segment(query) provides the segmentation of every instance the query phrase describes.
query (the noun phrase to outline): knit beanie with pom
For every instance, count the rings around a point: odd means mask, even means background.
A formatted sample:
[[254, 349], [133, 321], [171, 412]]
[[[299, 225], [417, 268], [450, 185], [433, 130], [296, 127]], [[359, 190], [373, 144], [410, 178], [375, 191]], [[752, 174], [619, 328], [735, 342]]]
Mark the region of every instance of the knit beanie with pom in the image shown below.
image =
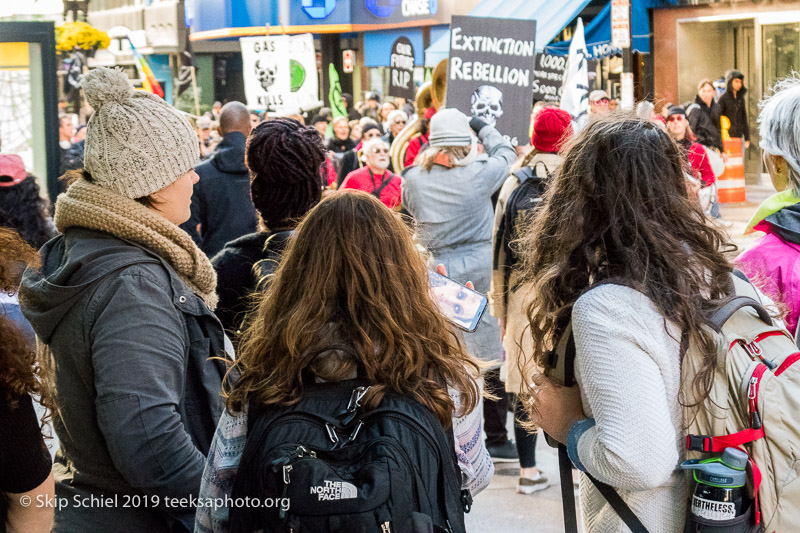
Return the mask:
[[81, 84], [87, 101], [95, 110], [88, 124], [85, 146], [84, 164], [96, 184], [133, 199], [147, 196], [169, 185], [193, 168], [200, 156], [198, 139], [189, 122], [180, 112], [158, 97], [148, 92], [135, 90], [122, 70], [99, 67], [84, 75]]
[[562, 145], [571, 138], [573, 132], [571, 115], [566, 111], [562, 109], [554, 107], [544, 107], [537, 114], [534, 120], [533, 131], [531, 142], [534, 147], [541, 152], [552, 153], [558, 152]]

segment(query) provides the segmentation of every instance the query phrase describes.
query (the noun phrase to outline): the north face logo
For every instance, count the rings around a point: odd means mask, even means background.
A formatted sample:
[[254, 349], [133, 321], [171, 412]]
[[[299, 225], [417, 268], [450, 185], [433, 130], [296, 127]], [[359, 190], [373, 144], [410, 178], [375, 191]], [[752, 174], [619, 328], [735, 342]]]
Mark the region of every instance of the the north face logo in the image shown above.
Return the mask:
[[318, 495], [318, 501], [329, 500], [353, 499], [357, 497], [357, 489], [353, 484], [341, 481], [331, 481], [325, 480], [323, 486], [312, 486], [309, 493]]

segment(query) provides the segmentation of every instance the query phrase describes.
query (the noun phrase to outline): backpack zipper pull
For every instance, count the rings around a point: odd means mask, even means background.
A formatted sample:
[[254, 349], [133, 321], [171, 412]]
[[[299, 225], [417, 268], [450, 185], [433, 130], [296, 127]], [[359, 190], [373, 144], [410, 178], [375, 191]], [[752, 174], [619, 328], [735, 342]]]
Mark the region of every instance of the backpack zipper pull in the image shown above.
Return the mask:
[[[293, 467], [291, 464], [283, 465], [283, 480], [284, 486], [282, 492], [281, 498], [284, 502], [287, 496], [288, 488], [290, 482], [290, 478], [289, 474]], [[282, 505], [279, 512], [279, 519], [284, 520], [286, 516], [287, 512]]]

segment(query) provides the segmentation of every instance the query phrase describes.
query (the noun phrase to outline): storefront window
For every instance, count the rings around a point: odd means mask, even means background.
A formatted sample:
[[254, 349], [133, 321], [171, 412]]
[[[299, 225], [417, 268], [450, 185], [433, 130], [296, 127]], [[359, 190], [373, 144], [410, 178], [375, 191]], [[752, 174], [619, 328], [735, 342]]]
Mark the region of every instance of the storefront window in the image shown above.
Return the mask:
[[0, 42], [0, 137], [3, 152], [21, 155], [27, 169], [37, 176], [44, 178], [47, 174], [47, 157], [45, 145], [45, 123], [41, 53], [41, 43], [15, 42]]
[[789, 73], [800, 69], [800, 23], [791, 24], [763, 25], [763, 69], [764, 91], [768, 90], [776, 81]]

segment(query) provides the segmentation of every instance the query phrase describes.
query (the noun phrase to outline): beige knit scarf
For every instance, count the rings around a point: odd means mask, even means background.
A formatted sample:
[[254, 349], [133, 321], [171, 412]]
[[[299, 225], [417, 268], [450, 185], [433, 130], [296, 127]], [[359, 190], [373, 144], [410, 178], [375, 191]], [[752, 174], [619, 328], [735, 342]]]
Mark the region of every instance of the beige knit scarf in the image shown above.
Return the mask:
[[156, 213], [139, 203], [103, 187], [91, 183], [80, 178], [70, 186], [66, 193], [59, 195], [55, 208], [55, 224], [60, 233], [71, 227], [81, 227], [105, 232], [120, 238], [135, 242], [154, 252], [167, 261], [179, 275], [205, 302], [212, 311], [219, 300], [216, 294], [216, 274], [207, 256], [197, 246], [186, 232]]

